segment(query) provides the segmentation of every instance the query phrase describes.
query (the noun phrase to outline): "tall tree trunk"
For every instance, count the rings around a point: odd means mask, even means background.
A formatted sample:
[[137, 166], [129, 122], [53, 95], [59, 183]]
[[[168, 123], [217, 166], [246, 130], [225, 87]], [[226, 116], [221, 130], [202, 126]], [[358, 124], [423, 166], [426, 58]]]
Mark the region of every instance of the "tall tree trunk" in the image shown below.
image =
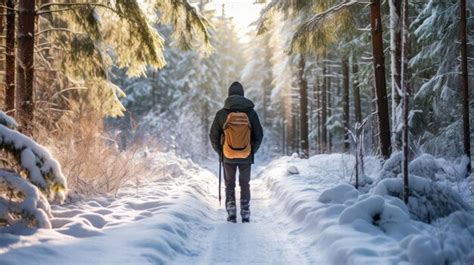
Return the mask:
[[344, 145], [343, 143], [344, 152], [348, 152], [350, 148], [349, 135], [350, 114], [349, 105], [349, 67], [348, 58], [344, 57], [342, 61], [342, 65], [343, 85], [343, 106], [344, 138]]
[[372, 41], [373, 63], [375, 78], [376, 101], [377, 107], [377, 113], [379, 128], [379, 138], [381, 155], [386, 159], [390, 156], [391, 151], [390, 130], [388, 108], [388, 103], [386, 87], [385, 72], [385, 68], [383, 48], [382, 23], [380, 9], [380, 0], [371, 0], [371, 29]]
[[17, 52], [18, 58], [16, 70], [17, 70], [16, 83], [17, 87], [16, 92], [17, 117], [20, 125], [20, 130], [26, 133], [31, 133], [34, 119], [34, 89], [33, 85], [34, 77], [34, 46], [35, 24], [35, 1], [29, 0], [19, 0], [18, 7], [18, 27], [17, 31], [18, 47]]
[[297, 121], [297, 117], [294, 104], [293, 103], [292, 111], [293, 115], [292, 116], [292, 153], [297, 152], [298, 152], [298, 138]]
[[401, 142], [401, 135], [396, 129], [401, 121], [399, 119], [398, 115], [396, 115], [398, 106], [400, 105], [400, 96], [398, 91], [401, 87], [401, 77], [400, 79], [401, 71], [401, 37], [401, 4], [402, 0], [389, 0], [390, 10], [390, 18], [391, 60], [391, 83], [392, 115], [392, 142], [393, 148], [399, 150]]
[[402, 167], [404, 183], [404, 199], [405, 203], [408, 203], [409, 191], [408, 165], [409, 161], [409, 125], [408, 121], [409, 113], [409, 94], [410, 92], [408, 78], [407, 72], [408, 74], [408, 27], [409, 23], [408, 18], [408, 0], [403, 0], [403, 11], [402, 15], [403, 19], [402, 24], [402, 49], [401, 56], [402, 54], [401, 77], [401, 82], [403, 94], [403, 130], [402, 134], [403, 146], [403, 160]]
[[323, 69], [322, 73], [323, 77], [323, 82], [322, 84], [320, 98], [321, 96], [321, 153], [325, 153], [327, 150], [327, 130], [326, 126], [327, 118], [327, 70], [326, 61], [323, 61]]
[[280, 104], [281, 122], [281, 153], [282, 155], [286, 155], [286, 126], [285, 122], [286, 118], [286, 114], [284, 102], [281, 98], [280, 100]]
[[[272, 81], [273, 79], [271, 70], [265, 72], [263, 79], [262, 87], [263, 97], [263, 113], [262, 118], [264, 126], [269, 126], [271, 117], [270, 116], [271, 113], [270, 108], [270, 102], [272, 87]], [[265, 54], [264, 61], [266, 69], [273, 69], [271, 63], [272, 52], [270, 46], [271, 35], [268, 32], [265, 37], [265, 48], [264, 46]]]
[[304, 75], [305, 65], [305, 59], [303, 55], [300, 55], [298, 70], [299, 87], [300, 99], [300, 126], [301, 144], [300, 142], [301, 150], [301, 156], [306, 159], [309, 155], [309, 150], [308, 127], [308, 89], [307, 82]]
[[207, 157], [208, 155], [209, 139], [208, 133], [210, 129], [209, 114], [210, 110], [207, 102], [203, 102], [205, 103], [202, 106], [202, 116], [201, 118], [203, 127], [202, 130], [202, 139], [204, 153], [204, 157]]
[[0, 34], [3, 34], [4, 30], [4, 16], [3, 16], [5, 7], [6, 5], [6, 0], [0, 0], [0, 14], [3, 14], [0, 17]]
[[353, 89], [354, 109], [356, 122], [362, 123], [362, 120], [361, 103], [359, 82], [357, 77], [358, 73], [358, 65], [356, 61], [355, 60], [352, 64], [352, 69], [353, 73], [352, 75], [353, 85]]
[[316, 150], [319, 154], [321, 151], [321, 142], [322, 144], [321, 137], [321, 105], [320, 86], [319, 79], [316, 75], [313, 88], [314, 94], [314, 96], [316, 112], [316, 126], [315, 130], [317, 130], [316, 149]]
[[[296, 127], [295, 120], [294, 106], [293, 102], [294, 100], [292, 95], [291, 95], [289, 99], [290, 101], [288, 106], [289, 108], [289, 116], [287, 133], [288, 135], [288, 151], [290, 154], [294, 152], [295, 152], [294, 140], [295, 138], [295, 131]], [[290, 94], [293, 94], [291, 90]]]
[[5, 101], [5, 109], [10, 116], [15, 116], [15, 17], [16, 15], [14, 9], [15, 7], [14, 0], [7, 0], [6, 3], [7, 10], [6, 25], [6, 47], [5, 70], [5, 82], [6, 86]]
[[469, 105], [470, 100], [469, 95], [468, 77], [467, 56], [467, 32], [466, 9], [466, 0], [459, 0], [460, 17], [459, 34], [460, 43], [461, 63], [461, 73], [460, 84], [462, 91], [463, 122], [464, 146], [464, 154], [469, 158], [469, 162], [467, 170], [469, 174], [471, 171], [471, 165], [470, 136], [470, 128]]
[[[332, 89], [333, 91], [331, 76], [330, 78], [331, 72], [331, 71], [328, 65], [328, 71], [327, 82], [326, 84], [327, 86], [326, 90], [327, 94], [327, 100], [326, 98], [327, 104], [327, 118], [331, 118], [332, 114], [332, 109], [333, 105], [332, 98]], [[332, 135], [331, 131], [327, 131], [327, 150], [330, 154], [332, 151]]]

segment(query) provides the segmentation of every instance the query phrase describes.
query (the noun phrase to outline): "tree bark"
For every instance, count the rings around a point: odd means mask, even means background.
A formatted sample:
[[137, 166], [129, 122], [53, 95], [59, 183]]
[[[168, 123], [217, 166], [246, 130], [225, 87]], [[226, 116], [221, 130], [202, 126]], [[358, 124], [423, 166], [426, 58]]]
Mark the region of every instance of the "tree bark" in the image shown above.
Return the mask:
[[6, 19], [6, 47], [5, 70], [5, 82], [6, 86], [5, 101], [5, 109], [10, 116], [15, 117], [15, 17], [16, 15], [14, 9], [15, 7], [14, 0], [7, 0], [6, 3], [7, 10], [6, 11], [7, 16]]
[[[328, 64], [327, 68], [328, 74], [326, 77], [327, 78], [326, 87], [326, 93], [327, 99], [326, 97], [327, 107], [327, 112], [326, 123], [328, 118], [331, 118], [332, 114], [332, 89], [331, 73], [332, 75], [331, 69]], [[327, 131], [327, 127], [325, 126], [327, 133], [327, 149], [328, 153], [332, 153], [332, 136], [331, 131]]]
[[396, 114], [401, 99], [398, 92], [401, 87], [401, 45], [402, 47], [401, 38], [401, 6], [402, 0], [389, 0], [390, 10], [390, 28], [391, 50], [391, 78], [392, 120], [392, 142], [393, 148], [399, 150], [401, 142], [401, 135], [396, 130], [400, 121]]
[[204, 102], [202, 106], [202, 116], [201, 118], [203, 127], [202, 129], [202, 133], [204, 156], [207, 157], [208, 155], [208, 147], [210, 146], [208, 133], [210, 129], [209, 114], [210, 110], [207, 102]]
[[357, 78], [358, 70], [358, 66], [357, 62], [353, 62], [352, 67], [353, 74], [352, 75], [353, 85], [353, 89], [354, 109], [356, 122], [362, 123], [362, 120], [361, 103], [359, 82]]
[[388, 108], [388, 103], [386, 87], [385, 72], [385, 68], [383, 48], [382, 23], [380, 9], [380, 0], [371, 0], [371, 29], [372, 41], [373, 63], [375, 79], [376, 101], [378, 122], [379, 126], [379, 138], [381, 155], [386, 159], [390, 156], [391, 150], [390, 130]]
[[327, 79], [326, 74], [327, 76], [327, 70], [326, 63], [327, 62], [323, 61], [323, 67], [322, 74], [323, 82], [322, 84], [320, 98], [321, 96], [321, 149], [321, 153], [325, 153], [327, 150], [327, 130], [326, 126], [327, 118], [327, 89]]
[[298, 72], [299, 85], [300, 101], [300, 138], [301, 154], [302, 158], [307, 158], [309, 155], [309, 150], [308, 127], [308, 89], [307, 82], [304, 76], [305, 64], [305, 59], [303, 55], [300, 55], [299, 61]]
[[344, 139], [344, 145], [343, 143], [344, 152], [348, 152], [350, 148], [349, 135], [350, 118], [349, 99], [349, 67], [348, 58], [344, 57], [342, 61], [342, 65], [343, 85], [343, 105]]
[[460, 11], [459, 16], [460, 16], [459, 35], [460, 43], [461, 65], [461, 69], [460, 84], [462, 91], [462, 97], [463, 119], [463, 134], [464, 154], [468, 157], [469, 161], [467, 170], [469, 174], [471, 171], [471, 162], [470, 139], [470, 128], [469, 105], [470, 101], [469, 94], [468, 78], [467, 55], [467, 32], [466, 9], [466, 0], [459, 0], [459, 7]]
[[286, 114], [284, 102], [280, 97], [280, 103], [281, 123], [281, 153], [282, 155], [286, 155], [287, 153], [286, 148], [287, 150], [286, 139], [286, 121], [285, 123], [286, 118]]
[[404, 199], [405, 203], [408, 203], [409, 191], [409, 174], [408, 170], [409, 158], [409, 125], [408, 121], [409, 113], [409, 92], [410, 94], [409, 84], [407, 76], [408, 70], [408, 27], [409, 23], [408, 18], [408, 0], [403, 0], [403, 11], [402, 15], [403, 19], [402, 24], [402, 50], [401, 55], [402, 61], [401, 68], [401, 82], [403, 94], [403, 129], [402, 133], [403, 149], [403, 160], [402, 167], [404, 183]]
[[20, 0], [18, 4], [18, 26], [17, 33], [18, 47], [17, 52], [18, 58], [16, 70], [17, 70], [16, 83], [17, 87], [16, 94], [17, 118], [20, 126], [20, 130], [25, 133], [30, 134], [33, 126], [34, 116], [34, 89], [33, 85], [34, 77], [34, 46], [35, 24], [35, 1], [29, 0]]
[[267, 70], [263, 78], [262, 86], [263, 100], [263, 113], [262, 118], [264, 126], [269, 126], [271, 118], [270, 116], [272, 112], [270, 110], [270, 100], [272, 88], [272, 82], [273, 78], [271, 69], [272, 69], [271, 61], [272, 53], [270, 46], [271, 35], [267, 33], [265, 37], [265, 48], [264, 46], [265, 53], [264, 62]]
[[321, 109], [321, 104], [320, 87], [319, 78], [315, 75], [315, 80], [313, 86], [315, 104], [316, 112], [316, 126], [315, 130], [317, 130], [316, 146], [316, 150], [319, 154], [321, 151]]
[[6, 0], [0, 0], [0, 14], [3, 14], [0, 17], [0, 34], [3, 34], [4, 30], [4, 18], [3, 13], [4, 15], [4, 8], [5, 10], [4, 6], [6, 6]]

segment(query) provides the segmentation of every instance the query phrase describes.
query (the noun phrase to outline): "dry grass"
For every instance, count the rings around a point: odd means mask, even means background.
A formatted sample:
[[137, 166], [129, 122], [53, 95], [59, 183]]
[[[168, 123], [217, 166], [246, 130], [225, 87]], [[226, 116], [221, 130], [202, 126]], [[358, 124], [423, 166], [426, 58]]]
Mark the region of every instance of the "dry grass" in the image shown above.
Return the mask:
[[39, 141], [47, 146], [50, 150], [55, 158], [60, 162], [63, 172], [67, 179], [69, 191], [69, 195], [85, 195], [104, 194], [115, 195], [120, 187], [126, 182], [131, 180], [138, 183], [140, 179], [147, 177], [150, 172], [148, 168], [150, 160], [144, 156], [141, 143], [137, 143], [123, 151], [119, 150], [117, 140], [103, 132], [102, 122], [101, 118], [93, 119], [89, 116], [82, 116], [87, 118], [79, 119], [67, 125], [61, 125], [61, 130], [55, 132], [53, 137], [49, 134], [47, 130], [39, 130], [36, 134]]

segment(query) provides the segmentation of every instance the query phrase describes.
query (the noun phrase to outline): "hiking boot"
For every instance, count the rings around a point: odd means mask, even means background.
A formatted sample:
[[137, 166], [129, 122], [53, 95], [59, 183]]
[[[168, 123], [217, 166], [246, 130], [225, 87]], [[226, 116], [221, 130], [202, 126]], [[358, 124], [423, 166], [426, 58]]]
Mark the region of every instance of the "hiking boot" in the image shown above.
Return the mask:
[[236, 222], [236, 206], [235, 201], [230, 201], [226, 203], [226, 211], [227, 209], [228, 216], [227, 220], [230, 221]]
[[249, 222], [250, 215], [249, 202], [247, 201], [241, 201], [241, 212], [242, 222]]
[[237, 222], [236, 217], [237, 216], [230, 216], [227, 218], [227, 222], [237, 223], [235, 222]]

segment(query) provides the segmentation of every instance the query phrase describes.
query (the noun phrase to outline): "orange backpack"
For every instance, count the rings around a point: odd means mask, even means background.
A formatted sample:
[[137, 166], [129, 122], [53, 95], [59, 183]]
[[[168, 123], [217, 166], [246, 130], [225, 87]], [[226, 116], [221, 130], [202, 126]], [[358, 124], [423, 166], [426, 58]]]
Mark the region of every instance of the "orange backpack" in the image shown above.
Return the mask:
[[251, 126], [247, 114], [243, 112], [232, 112], [227, 115], [226, 121], [224, 125], [224, 134], [223, 153], [226, 158], [232, 159], [241, 158], [247, 158], [251, 153]]

